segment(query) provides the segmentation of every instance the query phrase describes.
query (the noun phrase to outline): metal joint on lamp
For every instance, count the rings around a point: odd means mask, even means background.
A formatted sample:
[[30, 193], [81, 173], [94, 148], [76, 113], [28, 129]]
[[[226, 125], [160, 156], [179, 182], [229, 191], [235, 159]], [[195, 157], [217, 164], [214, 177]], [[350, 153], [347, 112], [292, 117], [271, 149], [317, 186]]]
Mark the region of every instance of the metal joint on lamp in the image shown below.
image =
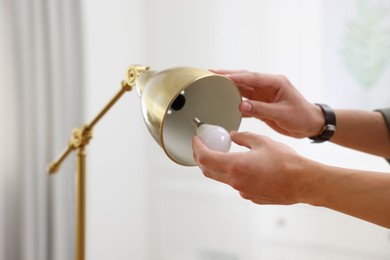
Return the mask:
[[125, 79], [122, 84], [122, 86], [126, 86], [126, 90], [128, 91], [132, 89], [132, 88], [136, 83], [136, 81], [142, 72], [149, 70], [149, 68], [148, 66], [136, 65], [132, 65], [128, 68]]
[[163, 149], [169, 158], [180, 165], [191, 166], [195, 165], [192, 149], [192, 136], [196, 135], [196, 131], [192, 125], [193, 120], [197, 118], [208, 124], [221, 126], [228, 131], [237, 130], [241, 121], [241, 114], [239, 110], [239, 104], [241, 100], [241, 96], [234, 82], [224, 76], [215, 74], [209, 71], [190, 67], [178, 67], [158, 72], [149, 70], [148, 66], [133, 65], [128, 68], [120, 90], [96, 116], [92, 121], [80, 128], [75, 129], [66, 148], [54, 161], [49, 164], [49, 173], [53, 174], [58, 171], [62, 163], [72, 151], [77, 150], [76, 203], [76, 260], [85, 260], [85, 243], [86, 173], [86, 147], [91, 139], [94, 127], [123, 94], [135, 87], [141, 98], [142, 109], [145, 122], [151, 134]]

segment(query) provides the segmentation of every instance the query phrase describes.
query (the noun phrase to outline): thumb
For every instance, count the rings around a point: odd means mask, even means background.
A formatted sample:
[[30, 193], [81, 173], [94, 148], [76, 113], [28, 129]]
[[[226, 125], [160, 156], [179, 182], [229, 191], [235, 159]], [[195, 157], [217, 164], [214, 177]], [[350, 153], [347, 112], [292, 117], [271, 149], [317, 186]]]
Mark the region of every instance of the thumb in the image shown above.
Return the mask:
[[276, 105], [274, 104], [251, 100], [245, 100], [241, 102], [240, 106], [240, 110], [244, 115], [249, 116], [255, 117], [261, 119], [273, 119], [281, 117], [279, 116], [280, 112], [278, 110]]
[[246, 148], [251, 149], [254, 147], [257, 140], [259, 136], [250, 132], [232, 132], [231, 135], [231, 140], [238, 145], [248, 147]]

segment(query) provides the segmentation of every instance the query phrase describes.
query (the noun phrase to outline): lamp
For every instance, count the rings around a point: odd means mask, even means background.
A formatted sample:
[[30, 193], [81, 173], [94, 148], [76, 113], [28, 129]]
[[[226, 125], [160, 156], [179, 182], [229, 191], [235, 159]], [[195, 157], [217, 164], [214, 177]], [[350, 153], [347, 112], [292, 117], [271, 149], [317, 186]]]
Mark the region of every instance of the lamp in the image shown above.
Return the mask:
[[241, 114], [239, 110], [239, 104], [241, 100], [241, 96], [234, 82], [224, 76], [215, 74], [209, 71], [190, 67], [178, 67], [158, 72], [149, 70], [149, 67], [134, 65], [128, 68], [125, 79], [120, 90], [98, 114], [91, 122], [73, 130], [72, 135], [65, 150], [48, 166], [49, 173], [53, 174], [58, 171], [62, 163], [72, 151], [77, 150], [76, 201], [76, 259], [81, 260], [85, 259], [85, 211], [86, 199], [85, 195], [86, 177], [86, 147], [92, 137], [93, 128], [98, 122], [119, 99], [126, 92], [132, 90], [134, 85], [141, 98], [142, 111], [145, 122], [151, 134], [165, 152], [169, 158], [180, 165], [189, 166], [195, 165], [192, 149], [192, 136], [196, 135], [196, 130], [192, 125], [195, 119], [211, 125], [218, 125], [229, 131], [238, 129], [241, 121]]

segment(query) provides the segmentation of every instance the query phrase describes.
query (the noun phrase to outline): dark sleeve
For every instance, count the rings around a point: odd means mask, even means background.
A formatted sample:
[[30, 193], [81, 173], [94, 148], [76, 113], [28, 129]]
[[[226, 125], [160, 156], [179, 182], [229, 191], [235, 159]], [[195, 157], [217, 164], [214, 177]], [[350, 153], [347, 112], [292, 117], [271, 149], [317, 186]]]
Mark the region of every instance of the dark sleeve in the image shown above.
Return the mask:
[[[386, 123], [389, 134], [390, 136], [390, 108], [386, 108], [382, 109], [378, 109], [374, 110], [380, 112], [383, 116]], [[390, 163], [390, 158], [385, 159]]]

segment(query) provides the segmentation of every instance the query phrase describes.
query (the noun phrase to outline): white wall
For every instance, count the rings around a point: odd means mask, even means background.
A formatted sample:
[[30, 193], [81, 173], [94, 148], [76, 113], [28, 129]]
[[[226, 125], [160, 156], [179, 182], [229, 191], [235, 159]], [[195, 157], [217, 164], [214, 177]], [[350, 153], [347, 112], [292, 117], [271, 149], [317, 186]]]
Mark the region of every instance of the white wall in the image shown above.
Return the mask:
[[[146, 259], [147, 215], [145, 211], [147, 207], [147, 172], [145, 171], [147, 146], [144, 141], [149, 138], [142, 118], [139, 99], [135, 91], [127, 93], [122, 98], [95, 127], [94, 136], [88, 148], [87, 203], [87, 259]], [[112, 0], [108, 1], [85, 0], [83, 4], [84, 14], [86, 90], [86, 120], [92, 119], [120, 88], [120, 84], [124, 77], [128, 65], [135, 63], [144, 63], [144, 40], [142, 27], [145, 22], [143, 1]]]
[[[299, 205], [286, 207], [254, 205], [241, 199], [235, 191], [225, 185], [206, 179], [196, 167], [189, 168], [176, 165], [168, 159], [148, 134], [141, 118], [138, 96], [129, 92], [96, 128], [89, 155], [88, 259], [195, 259], [200, 260], [223, 259], [301, 259], [387, 259], [390, 254], [389, 234], [387, 230], [326, 209], [320, 209]], [[157, 70], [183, 65], [211, 68], [245, 69], [286, 75], [310, 101], [331, 103], [331, 97], [325, 95], [324, 62], [323, 0], [274, 1], [262, 0], [209, 0], [187, 1], [177, 0], [119, 1], [100, 1], [84, 0], [87, 87], [86, 91], [88, 118], [92, 117], [116, 90], [128, 64], [137, 63], [148, 65]], [[278, 135], [256, 120], [244, 120], [240, 129], [268, 135], [275, 139], [286, 142], [303, 155], [337, 165], [388, 171], [388, 165], [380, 158], [372, 157], [327, 144], [317, 146], [310, 144], [308, 140], [294, 140]]]

